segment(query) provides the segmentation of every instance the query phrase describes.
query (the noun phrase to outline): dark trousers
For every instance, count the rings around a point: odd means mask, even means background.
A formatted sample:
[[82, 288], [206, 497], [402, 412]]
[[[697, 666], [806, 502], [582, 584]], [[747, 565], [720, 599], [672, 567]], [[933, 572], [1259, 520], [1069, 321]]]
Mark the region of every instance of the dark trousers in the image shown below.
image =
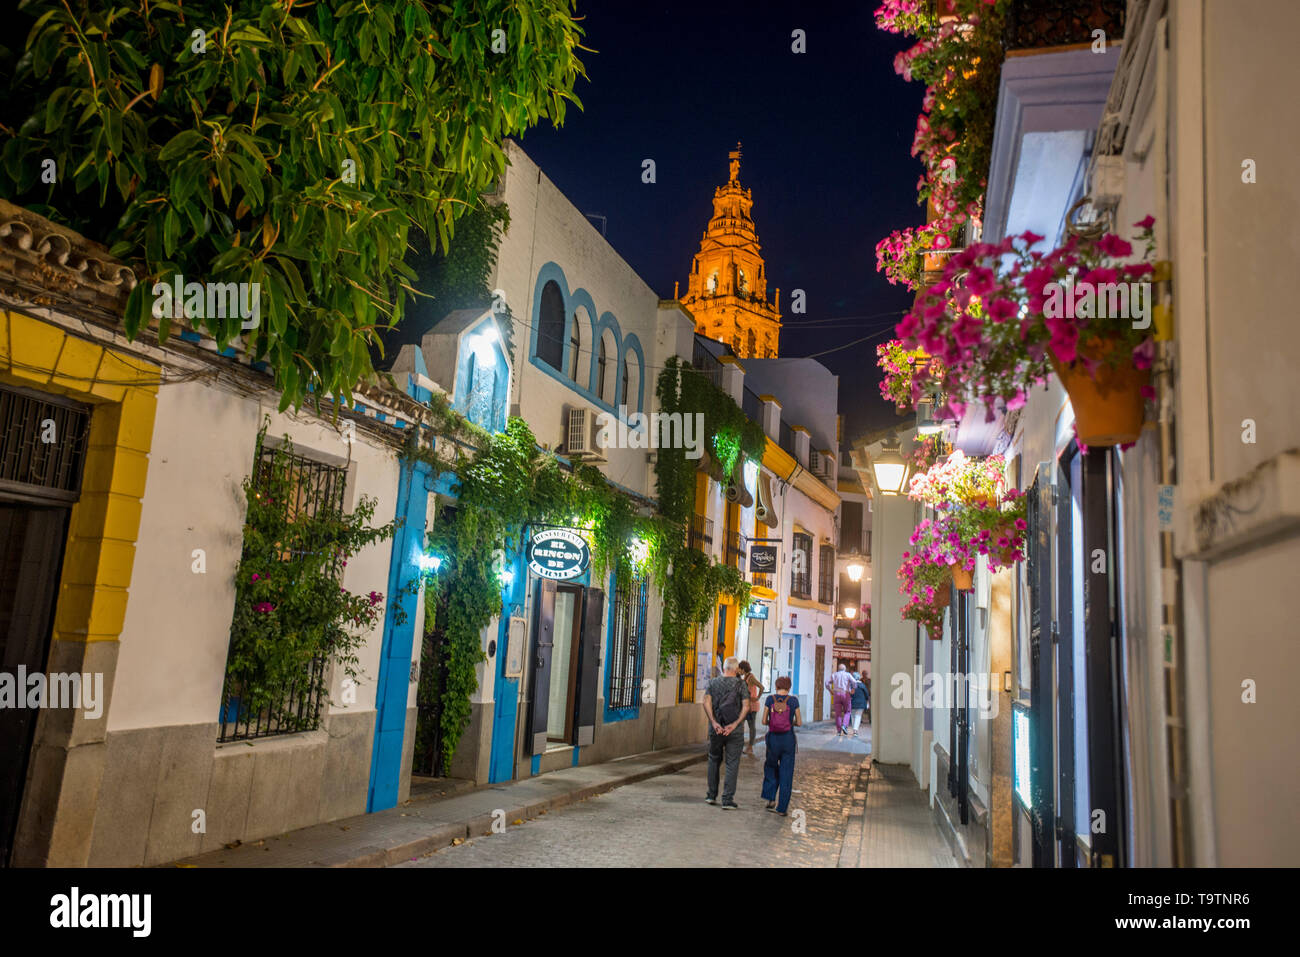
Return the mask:
[[743, 747], [744, 731], [738, 726], [728, 735], [718, 735], [710, 728], [708, 745], [707, 798], [717, 798], [719, 781], [719, 766], [725, 757], [726, 770], [721, 799], [724, 804], [734, 801], [739, 766]]
[[777, 811], [787, 812], [791, 796], [797, 743], [794, 731], [777, 733], [769, 732], [766, 737], [766, 751], [762, 797], [766, 801], [778, 800]]
[[756, 731], [757, 711], [750, 711], [745, 718], [745, 723], [748, 727], [748, 749], [751, 751], [756, 740]]

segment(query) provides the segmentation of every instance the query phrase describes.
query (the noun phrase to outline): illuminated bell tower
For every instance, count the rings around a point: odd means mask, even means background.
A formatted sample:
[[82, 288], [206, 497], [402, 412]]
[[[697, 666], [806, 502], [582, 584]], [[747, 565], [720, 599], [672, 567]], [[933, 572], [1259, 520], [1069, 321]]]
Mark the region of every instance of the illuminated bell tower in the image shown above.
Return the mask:
[[728, 182], [715, 190], [712, 215], [694, 260], [688, 280], [688, 294], [680, 299], [695, 318], [697, 333], [728, 343], [739, 358], [777, 357], [780, 331], [779, 288], [774, 303], [767, 302], [767, 276], [751, 214], [752, 202], [751, 190], [742, 188], [738, 180], [741, 152], [739, 142], [735, 151], [730, 151], [730, 174]]

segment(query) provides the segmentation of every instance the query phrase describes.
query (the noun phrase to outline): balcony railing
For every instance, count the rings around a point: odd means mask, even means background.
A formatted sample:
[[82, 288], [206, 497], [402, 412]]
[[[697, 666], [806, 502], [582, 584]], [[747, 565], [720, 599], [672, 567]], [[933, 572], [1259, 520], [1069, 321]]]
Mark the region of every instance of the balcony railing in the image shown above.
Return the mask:
[[739, 532], [731, 531], [725, 533], [725, 551], [724, 560], [726, 564], [739, 570], [743, 567], [743, 562], [746, 552], [746, 539]]
[[1006, 11], [1002, 39], [1006, 51], [1054, 47], [1094, 42], [1093, 30], [1103, 29], [1108, 43], [1124, 38], [1126, 6], [1125, 0], [1013, 0]]
[[688, 532], [687, 541], [688, 548], [700, 550], [706, 554], [710, 552], [713, 541], [713, 521], [700, 515], [694, 515]]

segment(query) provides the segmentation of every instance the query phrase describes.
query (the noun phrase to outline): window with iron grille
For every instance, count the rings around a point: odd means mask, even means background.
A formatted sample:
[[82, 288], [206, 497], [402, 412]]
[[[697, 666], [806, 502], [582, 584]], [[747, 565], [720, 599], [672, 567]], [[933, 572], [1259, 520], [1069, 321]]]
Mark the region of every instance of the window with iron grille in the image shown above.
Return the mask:
[[825, 604], [831, 604], [834, 600], [834, 585], [835, 551], [833, 546], [824, 544], [819, 548], [819, 581], [818, 602]]
[[677, 703], [693, 703], [695, 699], [698, 635], [698, 629], [693, 626], [690, 630], [690, 644], [689, 649], [678, 656], [678, 667], [679, 677]]
[[606, 708], [612, 710], [638, 707], [644, 670], [646, 609], [647, 605], [647, 582], [643, 579], [633, 579], [616, 587], [614, 599], [614, 635], [608, 663], [609, 684]]
[[807, 600], [811, 598], [811, 567], [813, 551], [813, 540], [811, 535], [800, 533], [794, 533], [791, 560], [791, 596]]
[[0, 492], [19, 499], [73, 503], [78, 500], [86, 451], [90, 417], [90, 408], [61, 397], [13, 387], [0, 388]]
[[701, 515], [694, 513], [688, 535], [688, 547], [702, 551], [708, 554], [711, 550], [713, 539], [713, 521]]
[[[301, 676], [282, 687], [270, 689], [270, 695], [281, 704], [254, 709], [241, 700], [257, 680], [257, 676], [238, 672], [228, 666], [223, 684], [219, 737], [220, 742], [251, 739], [318, 729], [328, 661], [321, 655], [304, 664]], [[300, 455], [263, 446], [254, 465], [253, 486], [255, 491], [269, 487], [280, 456], [279, 468], [288, 470], [293, 495], [288, 509], [291, 519], [317, 517], [332, 513], [342, 516], [347, 473], [345, 468], [322, 463]], [[341, 579], [341, 558], [335, 560], [334, 574]], [[244, 546], [246, 557], [252, 544], [246, 540]]]

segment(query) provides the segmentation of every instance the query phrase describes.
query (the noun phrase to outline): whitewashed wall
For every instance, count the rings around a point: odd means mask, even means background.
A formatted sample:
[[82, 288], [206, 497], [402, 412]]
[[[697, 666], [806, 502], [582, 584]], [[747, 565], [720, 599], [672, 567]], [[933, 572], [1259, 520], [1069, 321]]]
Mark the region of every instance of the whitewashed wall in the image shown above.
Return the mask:
[[[297, 452], [335, 464], [348, 463], [349, 449], [339, 432], [310, 415], [277, 414], [273, 403], [242, 397], [199, 381], [161, 386], [134, 567], [108, 724], [110, 731], [217, 721], [235, 597], [234, 568], [240, 557], [245, 505], [240, 483], [251, 472], [257, 433], [265, 414], [272, 416], [267, 438], [289, 435]], [[393, 450], [372, 444], [359, 429], [351, 453], [346, 503], [352, 509], [363, 494], [377, 499], [373, 524], [384, 524], [394, 519], [399, 467]], [[373, 711], [382, 632], [382, 617], [360, 650], [360, 675], [356, 704], [341, 704], [342, 669], [335, 669], [330, 711]], [[391, 539], [373, 545], [350, 560], [342, 583], [353, 593], [381, 592], [387, 600]], [[193, 573], [193, 549], [206, 551], [206, 574]]]

